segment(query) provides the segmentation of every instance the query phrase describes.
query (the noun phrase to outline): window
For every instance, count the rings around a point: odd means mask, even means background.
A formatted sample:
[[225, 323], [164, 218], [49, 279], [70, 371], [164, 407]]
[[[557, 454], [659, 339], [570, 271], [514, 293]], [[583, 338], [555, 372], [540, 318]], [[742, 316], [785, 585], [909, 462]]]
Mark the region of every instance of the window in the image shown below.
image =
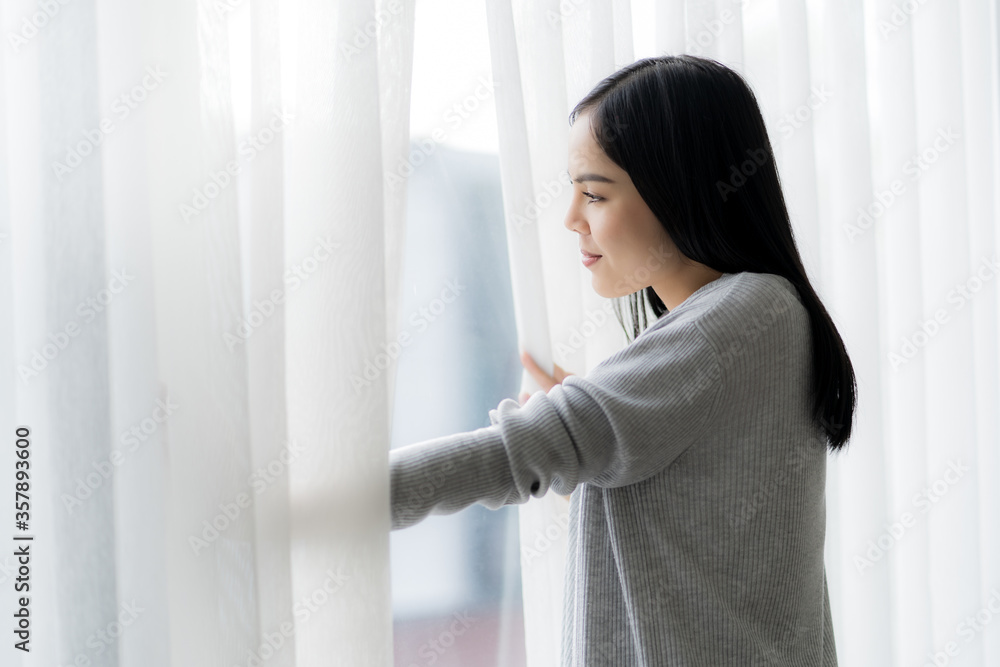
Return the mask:
[[[455, 2], [420, 2], [417, 6], [411, 118], [411, 150], [406, 164], [389, 165], [388, 187], [407, 187], [407, 223], [398, 328], [410, 336], [399, 357], [395, 380], [392, 447], [490, 425], [488, 411], [516, 393], [521, 378], [506, 246], [485, 13], [480, 5]], [[493, 511], [475, 504], [457, 514], [431, 517], [411, 528], [391, 533], [391, 570], [393, 594], [395, 661], [396, 666], [525, 665], [517, 506]]]

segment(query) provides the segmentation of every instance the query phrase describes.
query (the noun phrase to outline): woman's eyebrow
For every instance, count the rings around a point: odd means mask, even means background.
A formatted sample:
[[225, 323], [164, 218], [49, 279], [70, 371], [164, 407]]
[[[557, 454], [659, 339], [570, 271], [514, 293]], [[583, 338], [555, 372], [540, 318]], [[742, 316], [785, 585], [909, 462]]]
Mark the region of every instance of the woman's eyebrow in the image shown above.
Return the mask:
[[575, 178], [571, 178], [571, 182], [583, 183], [588, 181], [592, 182], [613, 183], [615, 182], [611, 179], [601, 175], [588, 173], [579, 176]]

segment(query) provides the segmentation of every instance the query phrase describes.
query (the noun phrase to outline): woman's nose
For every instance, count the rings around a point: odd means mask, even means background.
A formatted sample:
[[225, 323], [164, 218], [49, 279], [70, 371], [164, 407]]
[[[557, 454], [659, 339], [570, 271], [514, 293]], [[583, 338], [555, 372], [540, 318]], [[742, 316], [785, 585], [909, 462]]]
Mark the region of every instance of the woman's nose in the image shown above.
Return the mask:
[[576, 231], [582, 233], [586, 233], [586, 223], [581, 216], [575, 201], [570, 204], [564, 219], [564, 226], [570, 231]]

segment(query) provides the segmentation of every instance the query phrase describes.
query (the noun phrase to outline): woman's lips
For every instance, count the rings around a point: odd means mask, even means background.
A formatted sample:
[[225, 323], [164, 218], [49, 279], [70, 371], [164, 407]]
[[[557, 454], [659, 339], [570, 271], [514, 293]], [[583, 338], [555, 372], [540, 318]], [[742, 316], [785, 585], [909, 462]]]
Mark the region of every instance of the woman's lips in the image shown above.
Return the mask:
[[589, 267], [598, 261], [603, 256], [599, 255], [592, 255], [584, 251], [581, 251], [583, 256], [582, 262], [585, 267]]

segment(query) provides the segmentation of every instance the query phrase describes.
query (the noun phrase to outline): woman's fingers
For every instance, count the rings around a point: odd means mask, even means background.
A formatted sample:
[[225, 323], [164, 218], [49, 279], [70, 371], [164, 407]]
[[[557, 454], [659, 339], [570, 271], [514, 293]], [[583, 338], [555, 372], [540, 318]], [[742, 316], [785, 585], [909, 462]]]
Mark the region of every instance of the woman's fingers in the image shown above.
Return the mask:
[[560, 367], [556, 364], [552, 364], [554, 365], [554, 377], [556, 382], [560, 383], [568, 376], [573, 374], [565, 371]]
[[522, 364], [528, 372], [535, 380], [543, 390], [548, 391], [553, 386], [558, 383], [555, 378], [547, 374], [540, 368], [527, 351], [521, 351], [520, 358]]
[[554, 375], [549, 375], [542, 370], [527, 351], [522, 350], [520, 356], [522, 364], [535, 380], [546, 392], [554, 386], [561, 383], [566, 377], [573, 374], [565, 371], [557, 364], [553, 364], [554, 368]]

